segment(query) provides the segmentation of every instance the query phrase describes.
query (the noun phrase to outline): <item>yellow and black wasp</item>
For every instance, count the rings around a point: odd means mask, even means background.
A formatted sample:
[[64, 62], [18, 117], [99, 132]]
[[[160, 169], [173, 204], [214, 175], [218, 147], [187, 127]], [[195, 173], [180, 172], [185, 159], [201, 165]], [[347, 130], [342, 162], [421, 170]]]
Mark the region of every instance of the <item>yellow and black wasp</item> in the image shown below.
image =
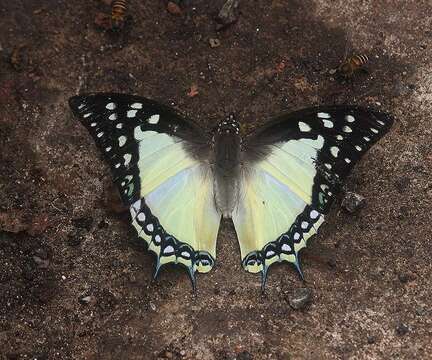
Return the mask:
[[355, 55], [348, 57], [342, 62], [338, 68], [338, 73], [345, 78], [349, 78], [351, 77], [356, 73], [362, 70], [365, 71], [367, 70], [364, 67], [365, 64], [368, 63], [369, 59], [366, 55], [361, 54], [359, 55]]
[[126, 18], [127, 6], [127, 1], [125, 0], [113, 0], [111, 6], [111, 21], [112, 29], [115, 30], [119, 30], [123, 28], [125, 23]]

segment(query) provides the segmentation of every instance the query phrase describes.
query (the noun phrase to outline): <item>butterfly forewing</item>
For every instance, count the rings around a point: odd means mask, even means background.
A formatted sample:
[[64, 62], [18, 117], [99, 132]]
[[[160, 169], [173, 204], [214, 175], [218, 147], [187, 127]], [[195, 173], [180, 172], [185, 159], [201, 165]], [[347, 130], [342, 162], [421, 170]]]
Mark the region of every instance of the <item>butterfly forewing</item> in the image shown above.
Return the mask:
[[162, 264], [172, 262], [182, 264], [187, 267], [192, 278], [195, 271], [207, 272], [213, 265], [215, 254], [215, 246], [220, 217], [214, 205], [213, 183], [210, 176], [210, 168], [207, 161], [210, 141], [204, 131], [190, 121], [180, 116], [172, 109], [141, 97], [121, 94], [101, 94], [75, 96], [69, 100], [71, 109], [89, 131], [108, 162], [124, 203], [130, 206], [132, 222], [139, 236], [147, 242], [150, 249], [158, 255], [157, 271]]
[[239, 205], [233, 217], [241, 248], [244, 267], [249, 271], [265, 273], [268, 266], [273, 263], [286, 260], [295, 264], [299, 270], [298, 254], [310, 237], [316, 233], [329, 209], [335, 194], [339, 191], [344, 180], [354, 165], [371, 146], [388, 131], [392, 124], [392, 118], [386, 114], [377, 111], [355, 106], [327, 106], [307, 109], [280, 116], [247, 137], [244, 146], [245, 169], [241, 187], [243, 191]]
[[177, 146], [187, 150], [189, 158], [194, 159], [208, 149], [208, 140], [203, 131], [191, 122], [176, 114], [172, 109], [142, 97], [120, 94], [101, 94], [78, 96], [73, 97], [68, 101], [73, 112], [88, 130], [109, 163], [123, 200], [126, 204], [130, 204], [139, 199], [140, 191], [140, 182], [138, 177], [139, 145], [143, 139], [148, 148], [144, 150], [146, 156], [151, 156], [153, 151], [153, 160], [157, 159], [157, 151], [169, 146]]

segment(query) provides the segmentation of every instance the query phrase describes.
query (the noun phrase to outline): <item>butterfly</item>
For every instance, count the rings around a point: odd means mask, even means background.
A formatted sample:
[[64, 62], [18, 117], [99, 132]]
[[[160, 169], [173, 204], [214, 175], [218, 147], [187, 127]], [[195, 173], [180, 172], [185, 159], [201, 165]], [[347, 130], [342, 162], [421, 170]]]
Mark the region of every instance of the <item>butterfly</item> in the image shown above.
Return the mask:
[[242, 138], [239, 124], [232, 115], [223, 120], [212, 131], [207, 131], [169, 107], [139, 96], [111, 93], [98, 93], [71, 97], [69, 101], [72, 111], [87, 129], [108, 162], [123, 202], [130, 208], [131, 222], [139, 237], [147, 243], [148, 250], [156, 254], [155, 278], [163, 264], [173, 263], [182, 265], [186, 268], [195, 290], [196, 272], [206, 273], [215, 265], [217, 233], [222, 218], [232, 218], [239, 242], [243, 269], [253, 273], [261, 273], [262, 287], [266, 283], [268, 269], [273, 263], [286, 261], [293, 264], [303, 278], [298, 255], [324, 221], [334, 199], [350, 171], [363, 154], [389, 130], [393, 122], [392, 117], [384, 112], [357, 106], [320, 106], [280, 115], [248, 135]]

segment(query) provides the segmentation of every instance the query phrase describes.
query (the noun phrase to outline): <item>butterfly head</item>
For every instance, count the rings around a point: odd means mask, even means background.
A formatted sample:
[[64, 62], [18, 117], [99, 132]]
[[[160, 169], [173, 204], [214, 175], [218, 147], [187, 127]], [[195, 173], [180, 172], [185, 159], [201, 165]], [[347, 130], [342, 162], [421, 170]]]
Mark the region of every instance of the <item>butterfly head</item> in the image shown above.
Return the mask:
[[235, 120], [234, 115], [230, 115], [223, 120], [214, 128], [213, 133], [212, 142], [215, 158], [216, 167], [225, 174], [232, 172], [239, 164], [241, 143], [240, 128], [239, 123]]
[[224, 134], [231, 135], [239, 135], [240, 131], [240, 127], [233, 114], [229, 114], [228, 117], [221, 121], [219, 123], [215, 129], [215, 136], [216, 134], [220, 136]]

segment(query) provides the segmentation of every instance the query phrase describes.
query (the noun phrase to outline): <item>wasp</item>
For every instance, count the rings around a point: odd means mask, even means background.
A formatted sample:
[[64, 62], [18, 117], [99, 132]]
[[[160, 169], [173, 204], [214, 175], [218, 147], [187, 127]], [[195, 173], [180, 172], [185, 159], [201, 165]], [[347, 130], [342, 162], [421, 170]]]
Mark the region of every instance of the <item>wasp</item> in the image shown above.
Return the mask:
[[350, 77], [355, 73], [361, 70], [364, 70], [364, 66], [369, 60], [369, 58], [365, 55], [353, 55], [353, 56], [346, 58], [341, 64], [338, 68], [338, 72], [344, 77], [348, 78]]
[[127, 0], [113, 0], [111, 6], [111, 17], [112, 29], [115, 30], [119, 30], [123, 28], [125, 21], [125, 16], [127, 9]]

